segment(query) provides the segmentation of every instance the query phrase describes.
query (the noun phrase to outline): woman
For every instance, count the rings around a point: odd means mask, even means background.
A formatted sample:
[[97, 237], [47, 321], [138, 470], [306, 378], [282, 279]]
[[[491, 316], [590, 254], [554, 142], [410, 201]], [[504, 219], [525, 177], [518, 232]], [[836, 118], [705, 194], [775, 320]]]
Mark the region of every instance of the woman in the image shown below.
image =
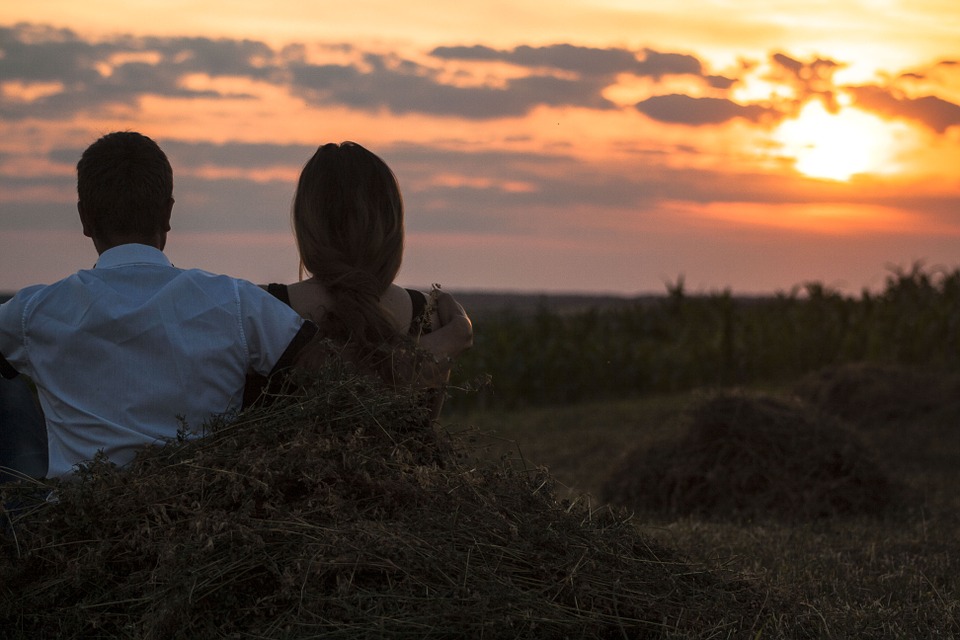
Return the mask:
[[[271, 285], [267, 289], [321, 327], [321, 334], [343, 348], [347, 359], [391, 382], [409, 384], [422, 388], [440, 386], [447, 378], [451, 360], [472, 345], [473, 333], [469, 318], [452, 297], [435, 289], [429, 297], [421, 292], [404, 289], [394, 283], [401, 265], [404, 242], [404, 208], [396, 177], [383, 160], [357, 143], [327, 144], [320, 147], [301, 171], [293, 206], [293, 226], [301, 262], [300, 281], [287, 286]], [[322, 349], [306, 349], [300, 359], [300, 366], [310, 366], [326, 356]]]

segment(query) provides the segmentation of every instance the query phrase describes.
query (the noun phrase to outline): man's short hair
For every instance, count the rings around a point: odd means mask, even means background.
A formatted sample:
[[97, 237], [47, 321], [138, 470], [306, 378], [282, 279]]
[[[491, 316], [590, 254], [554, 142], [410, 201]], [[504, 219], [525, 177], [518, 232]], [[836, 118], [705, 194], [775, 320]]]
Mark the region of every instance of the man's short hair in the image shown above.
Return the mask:
[[121, 235], [148, 237], [163, 229], [168, 221], [166, 217], [172, 197], [173, 183], [172, 168], [165, 154], [153, 140], [137, 132], [115, 132], [103, 136], [86, 149], [77, 165], [77, 186], [79, 202], [89, 217], [94, 233], [105, 238]]

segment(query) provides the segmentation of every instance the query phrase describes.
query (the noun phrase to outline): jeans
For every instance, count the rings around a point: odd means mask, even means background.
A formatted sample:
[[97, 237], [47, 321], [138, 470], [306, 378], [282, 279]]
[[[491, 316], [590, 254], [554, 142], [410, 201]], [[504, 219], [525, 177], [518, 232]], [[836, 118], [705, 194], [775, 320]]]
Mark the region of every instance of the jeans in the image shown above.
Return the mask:
[[47, 434], [43, 415], [29, 385], [21, 375], [10, 380], [0, 377], [0, 483], [25, 478], [45, 478], [48, 466]]

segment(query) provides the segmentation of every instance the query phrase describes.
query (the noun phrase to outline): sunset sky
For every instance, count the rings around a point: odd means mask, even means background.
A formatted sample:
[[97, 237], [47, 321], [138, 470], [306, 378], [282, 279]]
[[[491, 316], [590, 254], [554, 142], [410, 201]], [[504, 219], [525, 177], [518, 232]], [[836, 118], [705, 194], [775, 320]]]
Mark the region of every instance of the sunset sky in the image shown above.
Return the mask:
[[97, 260], [76, 216], [75, 164], [84, 148], [104, 132], [135, 129], [157, 140], [174, 164], [176, 205], [167, 252], [176, 265], [223, 272], [260, 282], [295, 282], [298, 264], [288, 215], [297, 175], [318, 144], [354, 139], [384, 158], [398, 176], [407, 208], [407, 246], [400, 284], [424, 287], [436, 281], [448, 289], [547, 292], [659, 293], [682, 277], [689, 292], [776, 293], [813, 280], [851, 293], [880, 288], [892, 267], [960, 265], [960, 3], [953, 0], [495, 0], [442, 3], [435, 0], [329, 2], [36, 0], [0, 7], [0, 292], [58, 279]]

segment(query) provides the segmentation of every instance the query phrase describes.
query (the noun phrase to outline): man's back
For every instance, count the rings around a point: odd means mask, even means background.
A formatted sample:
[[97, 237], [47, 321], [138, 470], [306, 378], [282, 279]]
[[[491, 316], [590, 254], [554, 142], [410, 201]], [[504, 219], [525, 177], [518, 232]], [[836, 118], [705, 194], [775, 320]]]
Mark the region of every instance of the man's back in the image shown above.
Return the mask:
[[68, 474], [74, 464], [91, 459], [99, 449], [118, 465], [128, 462], [139, 447], [177, 437], [181, 419], [194, 431], [214, 414], [239, 410], [246, 373], [269, 374], [281, 361], [303, 324], [294, 312], [251, 283], [199, 271], [174, 269], [158, 249], [138, 244], [124, 244], [104, 252], [94, 269], [81, 271], [51, 286], [26, 288], [0, 308], [0, 351], [17, 370], [32, 377], [37, 386], [46, 420], [49, 443], [49, 478]]

